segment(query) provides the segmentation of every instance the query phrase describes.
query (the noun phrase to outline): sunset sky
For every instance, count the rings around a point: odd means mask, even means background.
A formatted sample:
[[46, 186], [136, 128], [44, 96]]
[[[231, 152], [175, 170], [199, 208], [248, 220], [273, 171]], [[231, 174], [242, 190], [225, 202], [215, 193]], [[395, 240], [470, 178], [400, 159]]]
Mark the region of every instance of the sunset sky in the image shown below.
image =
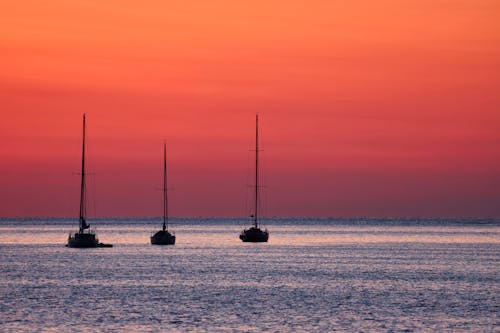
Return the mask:
[[0, 216], [76, 216], [78, 212], [82, 113], [87, 113], [88, 130], [89, 214], [100, 216], [161, 216], [161, 198], [163, 142], [167, 141], [170, 209], [173, 216], [248, 216], [248, 185], [252, 183], [254, 116], [258, 112], [261, 120], [262, 172], [264, 176], [263, 213], [270, 216], [500, 216], [500, 1], [478, 0], [230, 1], [35, 1], [3, 0], [0, 5]]

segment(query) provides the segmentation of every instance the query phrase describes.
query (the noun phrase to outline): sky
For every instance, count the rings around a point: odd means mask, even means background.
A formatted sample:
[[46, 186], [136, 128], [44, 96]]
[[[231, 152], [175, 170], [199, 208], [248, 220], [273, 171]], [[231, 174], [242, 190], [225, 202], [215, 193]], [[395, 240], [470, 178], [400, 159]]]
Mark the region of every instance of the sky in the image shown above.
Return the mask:
[[132, 1], [2, 0], [0, 12], [0, 216], [74, 216], [78, 214], [82, 125], [82, 113], [87, 113], [89, 215], [100, 216], [160, 216], [162, 212], [162, 185], [163, 142], [167, 145], [170, 214], [176, 216], [246, 216], [250, 213], [255, 113], [259, 113], [261, 129], [262, 214], [270, 216], [396, 217], [411, 216], [500, 216], [500, 2], [495, 0], [446, 0], [260, 1]]

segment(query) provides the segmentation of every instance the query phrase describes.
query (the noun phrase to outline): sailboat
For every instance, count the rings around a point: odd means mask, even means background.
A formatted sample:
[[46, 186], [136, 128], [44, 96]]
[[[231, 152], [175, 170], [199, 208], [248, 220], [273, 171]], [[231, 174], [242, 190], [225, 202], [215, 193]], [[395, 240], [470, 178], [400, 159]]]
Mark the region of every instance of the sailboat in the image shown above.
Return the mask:
[[80, 201], [79, 222], [79, 231], [73, 234], [70, 233], [68, 237], [67, 247], [76, 248], [84, 248], [107, 247], [112, 247], [112, 244], [104, 244], [99, 242], [94, 230], [90, 228], [90, 224], [86, 223], [86, 198], [85, 159], [85, 142], [86, 120], [86, 115], [83, 113], [83, 134], [82, 153], [81, 176]]
[[163, 190], [163, 221], [162, 230], [157, 231], [154, 235], [151, 236], [151, 245], [175, 245], [176, 236], [168, 231], [168, 208], [167, 185], [167, 180], [166, 157], [166, 144], [164, 144], [164, 157]]
[[259, 137], [258, 114], [256, 114], [256, 123], [255, 162], [255, 170], [254, 203], [254, 212], [251, 216], [253, 219], [253, 225], [249, 228], [242, 231], [239, 237], [243, 242], [267, 242], [269, 237], [268, 229], [262, 230], [259, 226], [259, 222], [258, 218], [259, 212], [259, 151], [259, 143], [258, 139]]

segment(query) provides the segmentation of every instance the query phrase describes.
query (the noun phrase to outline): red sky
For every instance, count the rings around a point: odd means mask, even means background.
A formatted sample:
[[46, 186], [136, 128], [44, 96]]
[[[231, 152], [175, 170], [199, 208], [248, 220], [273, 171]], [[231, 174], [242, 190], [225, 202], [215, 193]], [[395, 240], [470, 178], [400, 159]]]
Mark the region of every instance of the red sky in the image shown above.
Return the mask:
[[0, 216], [75, 216], [78, 212], [79, 169], [82, 112], [88, 113], [88, 136], [90, 213], [100, 216], [161, 216], [162, 144], [167, 140], [171, 213], [177, 216], [246, 216], [247, 184], [251, 183], [252, 147], [255, 112], [261, 115], [266, 214], [276, 216], [500, 216], [500, 1], [465, 0], [242, 1], [2, 1], [0, 9]]

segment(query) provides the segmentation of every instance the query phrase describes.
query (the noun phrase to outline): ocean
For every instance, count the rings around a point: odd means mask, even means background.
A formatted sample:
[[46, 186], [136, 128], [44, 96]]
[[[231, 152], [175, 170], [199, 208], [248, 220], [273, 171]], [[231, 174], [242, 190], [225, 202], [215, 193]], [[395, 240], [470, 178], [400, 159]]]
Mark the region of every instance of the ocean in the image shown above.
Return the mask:
[[270, 232], [269, 243], [242, 243], [238, 238], [239, 232], [251, 222], [240, 218], [174, 218], [170, 227], [177, 235], [176, 246], [152, 246], [149, 242], [150, 233], [161, 228], [160, 218], [101, 218], [88, 221], [96, 227], [100, 242], [114, 244], [114, 248], [74, 249], [64, 247], [69, 232], [77, 230], [77, 218], [2, 218], [0, 222], [0, 332], [359, 332], [500, 332], [500, 219], [466, 218], [462, 219], [316, 218], [268, 218], [261, 220]]

